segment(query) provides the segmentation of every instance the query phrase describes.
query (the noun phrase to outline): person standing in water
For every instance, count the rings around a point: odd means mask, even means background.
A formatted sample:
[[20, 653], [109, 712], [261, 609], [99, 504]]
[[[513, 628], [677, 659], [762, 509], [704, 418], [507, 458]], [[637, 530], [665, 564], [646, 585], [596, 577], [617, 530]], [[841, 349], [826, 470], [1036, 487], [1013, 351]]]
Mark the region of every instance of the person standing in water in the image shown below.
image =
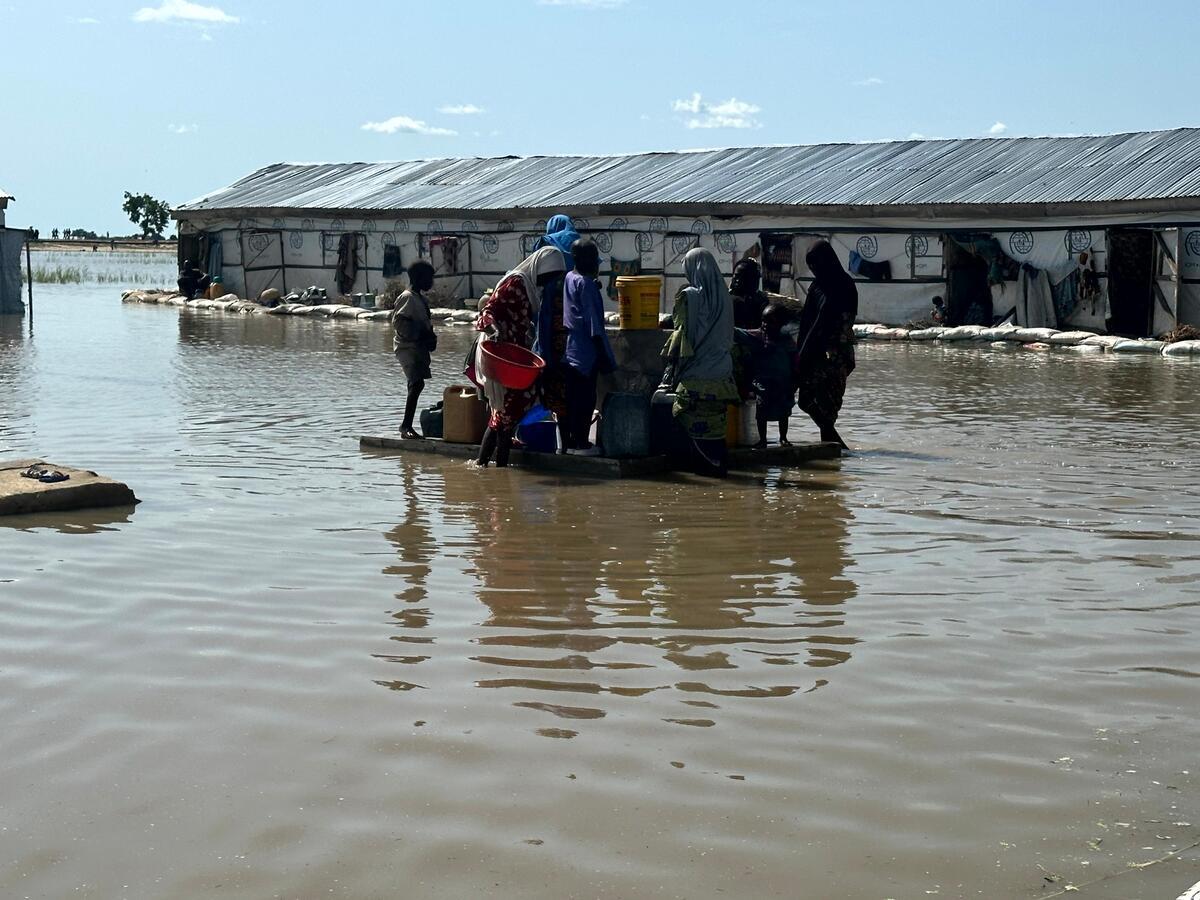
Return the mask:
[[426, 260], [418, 260], [408, 267], [409, 288], [397, 298], [391, 317], [393, 332], [393, 350], [403, 369], [407, 385], [406, 405], [400, 430], [401, 438], [421, 440], [423, 436], [416, 432], [413, 426], [417, 406], [426, 381], [431, 377], [431, 353], [436, 349], [437, 339], [432, 324], [429, 305], [424, 293], [434, 286], [434, 267]]
[[566, 420], [563, 428], [564, 448], [568, 453], [585, 454], [595, 453], [588, 436], [595, 407], [598, 375], [615, 369], [615, 360], [605, 329], [603, 302], [598, 281], [600, 266], [600, 251], [591, 240], [581, 239], [574, 242], [571, 248], [575, 268], [566, 275], [563, 305], [563, 324], [567, 334], [566, 350], [564, 355], [566, 384]]
[[677, 294], [672, 315], [673, 331], [662, 351], [667, 363], [663, 385], [677, 395], [671, 412], [690, 440], [697, 471], [722, 477], [727, 471], [727, 450], [725, 442], [727, 406], [741, 401], [733, 376], [732, 348], [734, 341], [733, 302], [714, 256], [705, 248], [693, 248], [684, 257], [683, 266], [687, 284]]
[[769, 303], [769, 298], [761, 289], [761, 267], [757, 260], [750, 258], [745, 258], [736, 263], [733, 269], [729, 290], [733, 298], [734, 310], [734, 324], [737, 329], [753, 330], [762, 327], [763, 314]]
[[549, 247], [555, 247], [563, 253], [566, 271], [570, 272], [574, 267], [571, 250], [572, 246], [580, 237], [571, 218], [562, 214], [552, 216], [548, 221], [544, 234], [539, 237], [534, 248]]
[[844, 397], [848, 377], [855, 367], [853, 326], [858, 308], [857, 288], [851, 276], [847, 275], [829, 241], [821, 240], [813, 244], [805, 258], [814, 278], [798, 321], [797, 403], [819, 428], [822, 441], [838, 443], [843, 449], [849, 449], [835, 427]]
[[[478, 345], [486, 338], [530, 348], [534, 342], [535, 323], [543, 302], [561, 302], [561, 284], [565, 267], [563, 253], [555, 247], [542, 247], [504, 276], [480, 308], [475, 328], [484, 334]], [[481, 350], [477, 345], [475, 361], [475, 378], [490, 406], [488, 425], [482, 440], [476, 466], [486, 467], [494, 454], [498, 466], [507, 466], [515, 428], [536, 402], [538, 391], [537, 384], [523, 391], [507, 389], [496, 381], [482, 377]]]
[[753, 365], [755, 375], [754, 384], [757, 399], [756, 414], [759, 439], [755, 449], [767, 448], [767, 424], [772, 421], [777, 422], [780, 446], [791, 446], [788, 437], [788, 420], [794, 408], [795, 389], [794, 378], [796, 350], [795, 343], [783, 330], [790, 320], [789, 312], [782, 306], [770, 304], [762, 314], [762, 328], [754, 333], [759, 341]]

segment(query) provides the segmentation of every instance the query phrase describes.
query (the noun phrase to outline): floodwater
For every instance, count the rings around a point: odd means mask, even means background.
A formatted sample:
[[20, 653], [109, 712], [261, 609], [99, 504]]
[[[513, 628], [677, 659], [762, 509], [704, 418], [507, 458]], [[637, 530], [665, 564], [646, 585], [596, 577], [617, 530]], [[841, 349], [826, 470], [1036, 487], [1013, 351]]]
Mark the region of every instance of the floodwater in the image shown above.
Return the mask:
[[[0, 324], [0, 457], [40, 455], [128, 480], [143, 501], [136, 509], [9, 521], [0, 528], [0, 897], [537, 897], [1035, 898], [1062, 895], [1115, 900], [1173, 898], [1200, 879], [1200, 366], [1187, 361], [905, 345], [862, 345], [841, 424], [858, 453], [838, 463], [712, 482], [690, 478], [604, 483], [359, 452], [357, 434], [396, 427], [403, 385], [383, 327], [121, 305], [111, 286], [38, 286], [33, 336], [22, 321]], [[450, 382], [467, 333], [444, 330], [434, 386]], [[811, 440], [813, 426], [795, 419], [793, 436]]]

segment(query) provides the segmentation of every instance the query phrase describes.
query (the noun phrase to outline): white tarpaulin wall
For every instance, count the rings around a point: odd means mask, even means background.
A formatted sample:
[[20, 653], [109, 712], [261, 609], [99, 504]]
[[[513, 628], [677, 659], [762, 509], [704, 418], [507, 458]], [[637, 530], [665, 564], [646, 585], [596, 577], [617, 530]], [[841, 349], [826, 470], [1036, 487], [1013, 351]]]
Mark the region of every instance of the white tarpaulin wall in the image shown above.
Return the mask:
[[[228, 219], [211, 214], [184, 217], [181, 230], [220, 236], [224, 258], [223, 281], [230, 291], [246, 297], [267, 284], [286, 292], [317, 285], [337, 297], [335, 274], [338, 242], [343, 233], [355, 233], [359, 266], [352, 292], [379, 291], [385, 287], [384, 262], [387, 246], [398, 246], [403, 267], [422, 257], [436, 262], [435, 290], [447, 299], [481, 295], [526, 255], [544, 229], [545, 221], [416, 220], [382, 215], [372, 218], [305, 217]], [[870, 222], [825, 223], [815, 227], [798, 219], [757, 217], [735, 219], [631, 216], [575, 219], [579, 232], [596, 240], [605, 261], [601, 275], [607, 283], [610, 276], [609, 260], [638, 263], [643, 274], [664, 274], [662, 311], [669, 312], [676, 291], [683, 285], [681, 258], [693, 245], [712, 250], [725, 276], [731, 275], [734, 263], [760, 242], [761, 233], [792, 233], [792, 269], [782, 277], [781, 293], [803, 296], [811, 276], [802, 260], [806, 246], [816, 237], [828, 237], [847, 269], [852, 250], [871, 263], [889, 262], [893, 279], [879, 282], [859, 277], [860, 320], [902, 324], [928, 318], [933, 297], [945, 295], [942, 236], [925, 222], [909, 222], [913, 230], [872, 231]], [[1018, 223], [998, 222], [990, 228], [984, 223], [971, 223], [971, 230], [993, 234], [1007, 255], [1043, 271], [1056, 283], [1075, 269], [1080, 251], [1089, 250], [1101, 283], [1101, 300], [1080, 303], [1069, 324], [1103, 330], [1105, 324], [1106, 224], [1092, 222], [1081, 228], [1021, 229]], [[1180, 322], [1200, 322], [1200, 227], [1184, 227], [1179, 248], [1184, 280], [1179, 301]], [[252, 232], [277, 232], [266, 244], [276, 267], [244, 269], [242, 261], [252, 259], [242, 237]], [[1012, 307], [1013, 282], [994, 296], [997, 314]], [[945, 222], [946, 230], [959, 230], [963, 223]], [[889, 220], [887, 228], [906, 224]]]
[[20, 262], [21, 249], [25, 238], [25, 232], [0, 228], [0, 314], [22, 314], [26, 309], [21, 297], [21, 285]]
[[1180, 322], [1200, 326], [1200, 228], [1182, 228], [1180, 236], [1180, 268], [1181, 288], [1178, 313]]

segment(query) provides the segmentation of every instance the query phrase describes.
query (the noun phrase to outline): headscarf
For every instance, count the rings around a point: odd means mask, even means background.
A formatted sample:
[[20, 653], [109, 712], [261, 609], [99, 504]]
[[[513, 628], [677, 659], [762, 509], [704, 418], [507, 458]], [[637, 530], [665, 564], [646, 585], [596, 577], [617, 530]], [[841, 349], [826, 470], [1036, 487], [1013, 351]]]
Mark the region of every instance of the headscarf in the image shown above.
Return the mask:
[[536, 283], [539, 275], [566, 271], [564, 254], [555, 247], [546, 246], [538, 249], [505, 275], [505, 279], [515, 276], [522, 280], [532, 307], [533, 314], [535, 318], [541, 306], [542, 296], [542, 288]]
[[563, 253], [565, 260], [565, 271], [573, 270], [574, 262], [571, 247], [574, 242], [581, 238], [569, 216], [559, 214], [550, 218], [547, 223], [545, 233], [539, 238], [537, 246], [542, 247], [556, 247]]
[[694, 355], [679, 362], [681, 371], [677, 373], [678, 379], [723, 379], [732, 377], [731, 349], [734, 341], [733, 302], [715, 258], [709, 250], [697, 247], [689, 251], [684, 257], [683, 266], [688, 285], [683, 289], [687, 304], [687, 337]]
[[857, 314], [857, 288], [852, 277], [844, 269], [829, 241], [819, 240], [806, 253], [806, 262], [815, 279], [799, 318], [798, 346], [801, 358], [806, 361], [822, 356], [840, 337], [845, 317], [852, 321]]

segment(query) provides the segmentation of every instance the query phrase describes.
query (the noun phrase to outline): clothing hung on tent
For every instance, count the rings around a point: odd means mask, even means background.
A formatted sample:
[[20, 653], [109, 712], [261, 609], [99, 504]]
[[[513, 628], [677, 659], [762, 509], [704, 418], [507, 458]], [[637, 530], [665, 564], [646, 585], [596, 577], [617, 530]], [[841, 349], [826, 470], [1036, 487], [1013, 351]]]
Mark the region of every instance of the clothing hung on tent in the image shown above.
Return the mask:
[[357, 276], [358, 267], [357, 252], [357, 235], [350, 233], [341, 234], [338, 247], [338, 255], [335, 272], [339, 293], [348, 294], [352, 292]]

